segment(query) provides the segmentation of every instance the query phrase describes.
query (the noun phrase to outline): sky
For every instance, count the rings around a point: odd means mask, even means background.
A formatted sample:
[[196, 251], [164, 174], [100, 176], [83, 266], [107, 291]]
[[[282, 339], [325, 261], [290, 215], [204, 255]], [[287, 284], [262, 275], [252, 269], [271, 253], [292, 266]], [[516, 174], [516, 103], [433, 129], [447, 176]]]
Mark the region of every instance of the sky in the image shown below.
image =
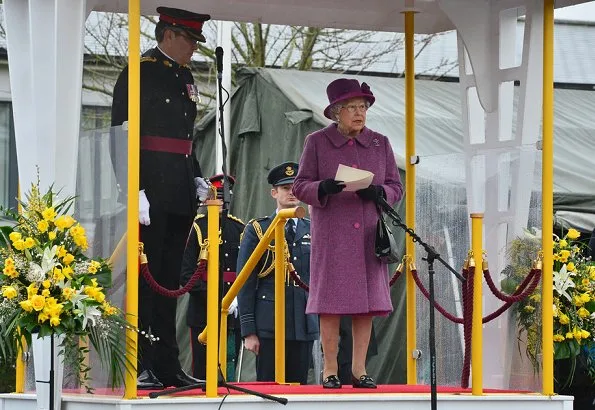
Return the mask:
[[555, 11], [555, 18], [560, 19], [574, 20], [585, 21], [595, 21], [595, 1], [590, 1], [590, 2], [568, 7], [557, 9]]

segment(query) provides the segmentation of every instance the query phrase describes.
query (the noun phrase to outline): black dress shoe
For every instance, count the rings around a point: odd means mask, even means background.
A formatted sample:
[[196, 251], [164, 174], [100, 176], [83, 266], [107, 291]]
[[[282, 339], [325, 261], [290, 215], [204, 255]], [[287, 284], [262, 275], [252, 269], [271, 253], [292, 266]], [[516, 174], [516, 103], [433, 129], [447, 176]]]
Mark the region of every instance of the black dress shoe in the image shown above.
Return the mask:
[[197, 379], [189, 375], [182, 370], [171, 377], [162, 377], [163, 385], [165, 386], [184, 387], [194, 385], [199, 385], [196, 387], [199, 387], [205, 383], [205, 381]]
[[355, 388], [364, 388], [373, 389], [377, 388], [377, 386], [373, 379], [370, 376], [366, 375], [362, 375], [359, 379], [352, 375], [352, 386]]
[[145, 370], [139, 374], [137, 378], [137, 390], [156, 390], [163, 389], [164, 386], [151, 370]]
[[332, 389], [338, 389], [342, 387], [341, 383], [339, 379], [336, 375], [330, 375], [323, 380], [322, 384], [323, 388]]

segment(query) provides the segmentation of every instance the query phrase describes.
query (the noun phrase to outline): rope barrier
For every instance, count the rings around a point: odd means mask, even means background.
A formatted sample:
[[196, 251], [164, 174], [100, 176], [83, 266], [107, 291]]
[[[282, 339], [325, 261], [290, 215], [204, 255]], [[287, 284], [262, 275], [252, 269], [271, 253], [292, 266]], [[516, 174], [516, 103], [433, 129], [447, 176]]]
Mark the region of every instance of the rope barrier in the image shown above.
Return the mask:
[[[473, 261], [466, 260], [463, 270], [463, 276], [465, 280], [462, 284], [463, 317], [459, 318], [450, 313], [442, 306], [438, 302], [434, 301], [434, 305], [437, 311], [441, 313], [446, 319], [458, 324], [463, 324], [464, 344], [464, 356], [461, 381], [461, 387], [467, 388], [469, 384], [470, 367], [471, 357], [471, 343], [473, 308], [473, 297], [475, 266]], [[512, 295], [505, 294], [498, 289], [495, 284], [487, 267], [487, 262], [484, 261], [483, 275], [489, 288], [496, 298], [505, 302], [502, 306], [482, 319], [483, 324], [487, 323], [498, 317], [508, 309], [515, 303], [526, 298], [534, 292], [541, 279], [541, 261], [537, 260], [530, 272], [525, 278]], [[429, 300], [430, 294], [421, 281], [414, 265], [410, 263], [410, 270], [415, 283], [425, 297]], [[403, 264], [408, 260], [407, 254], [403, 259], [403, 263], [399, 264], [388, 284], [392, 286], [401, 275], [403, 270]]]
[[195, 271], [187, 283], [181, 288], [173, 290], [164, 287], [157, 283], [151, 274], [147, 262], [141, 262], [140, 268], [141, 276], [145, 279], [152, 290], [163, 296], [171, 298], [176, 298], [190, 291], [202, 276], [206, 274], [206, 260], [201, 259]]

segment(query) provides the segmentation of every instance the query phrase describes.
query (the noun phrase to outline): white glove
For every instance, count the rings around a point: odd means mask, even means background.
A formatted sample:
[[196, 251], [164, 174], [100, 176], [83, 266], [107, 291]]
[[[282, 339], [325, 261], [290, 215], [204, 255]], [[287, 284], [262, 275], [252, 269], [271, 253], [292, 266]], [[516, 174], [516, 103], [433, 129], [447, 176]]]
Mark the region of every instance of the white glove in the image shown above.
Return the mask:
[[238, 297], [234, 298], [230, 305], [228, 309], [228, 315], [232, 315], [232, 313], [237, 320], [238, 314], [238, 303], [237, 298]]
[[198, 201], [202, 202], [207, 198], [209, 191], [209, 183], [204, 179], [200, 177], [199, 177], [194, 178], [194, 179], [196, 187], [196, 197], [200, 200]]
[[149, 213], [150, 205], [144, 190], [139, 190], [139, 223], [146, 226], [150, 225], [150, 218]]

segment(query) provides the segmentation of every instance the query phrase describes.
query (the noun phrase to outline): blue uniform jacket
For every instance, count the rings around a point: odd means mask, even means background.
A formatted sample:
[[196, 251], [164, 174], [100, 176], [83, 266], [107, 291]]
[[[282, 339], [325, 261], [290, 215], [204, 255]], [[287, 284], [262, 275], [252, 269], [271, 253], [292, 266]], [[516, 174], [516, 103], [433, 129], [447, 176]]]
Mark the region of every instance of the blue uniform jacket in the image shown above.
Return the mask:
[[[269, 249], [265, 253], [239, 293], [238, 298], [242, 337], [255, 334], [260, 338], [274, 338], [274, 253]], [[318, 315], [305, 314], [308, 293], [296, 285], [292, 279], [285, 285], [286, 311], [286, 340], [297, 341], [312, 341], [319, 338]], [[309, 283], [310, 271], [310, 220], [305, 219], [298, 219], [294, 243], [288, 244], [291, 260], [298, 274], [303, 282]], [[237, 272], [239, 273], [254, 250], [260, 239], [255, 228], [255, 224], [260, 225], [262, 234], [267, 230], [275, 215], [250, 221], [245, 228], [239, 250], [237, 265]], [[259, 279], [258, 274], [272, 267], [270, 274]]]

